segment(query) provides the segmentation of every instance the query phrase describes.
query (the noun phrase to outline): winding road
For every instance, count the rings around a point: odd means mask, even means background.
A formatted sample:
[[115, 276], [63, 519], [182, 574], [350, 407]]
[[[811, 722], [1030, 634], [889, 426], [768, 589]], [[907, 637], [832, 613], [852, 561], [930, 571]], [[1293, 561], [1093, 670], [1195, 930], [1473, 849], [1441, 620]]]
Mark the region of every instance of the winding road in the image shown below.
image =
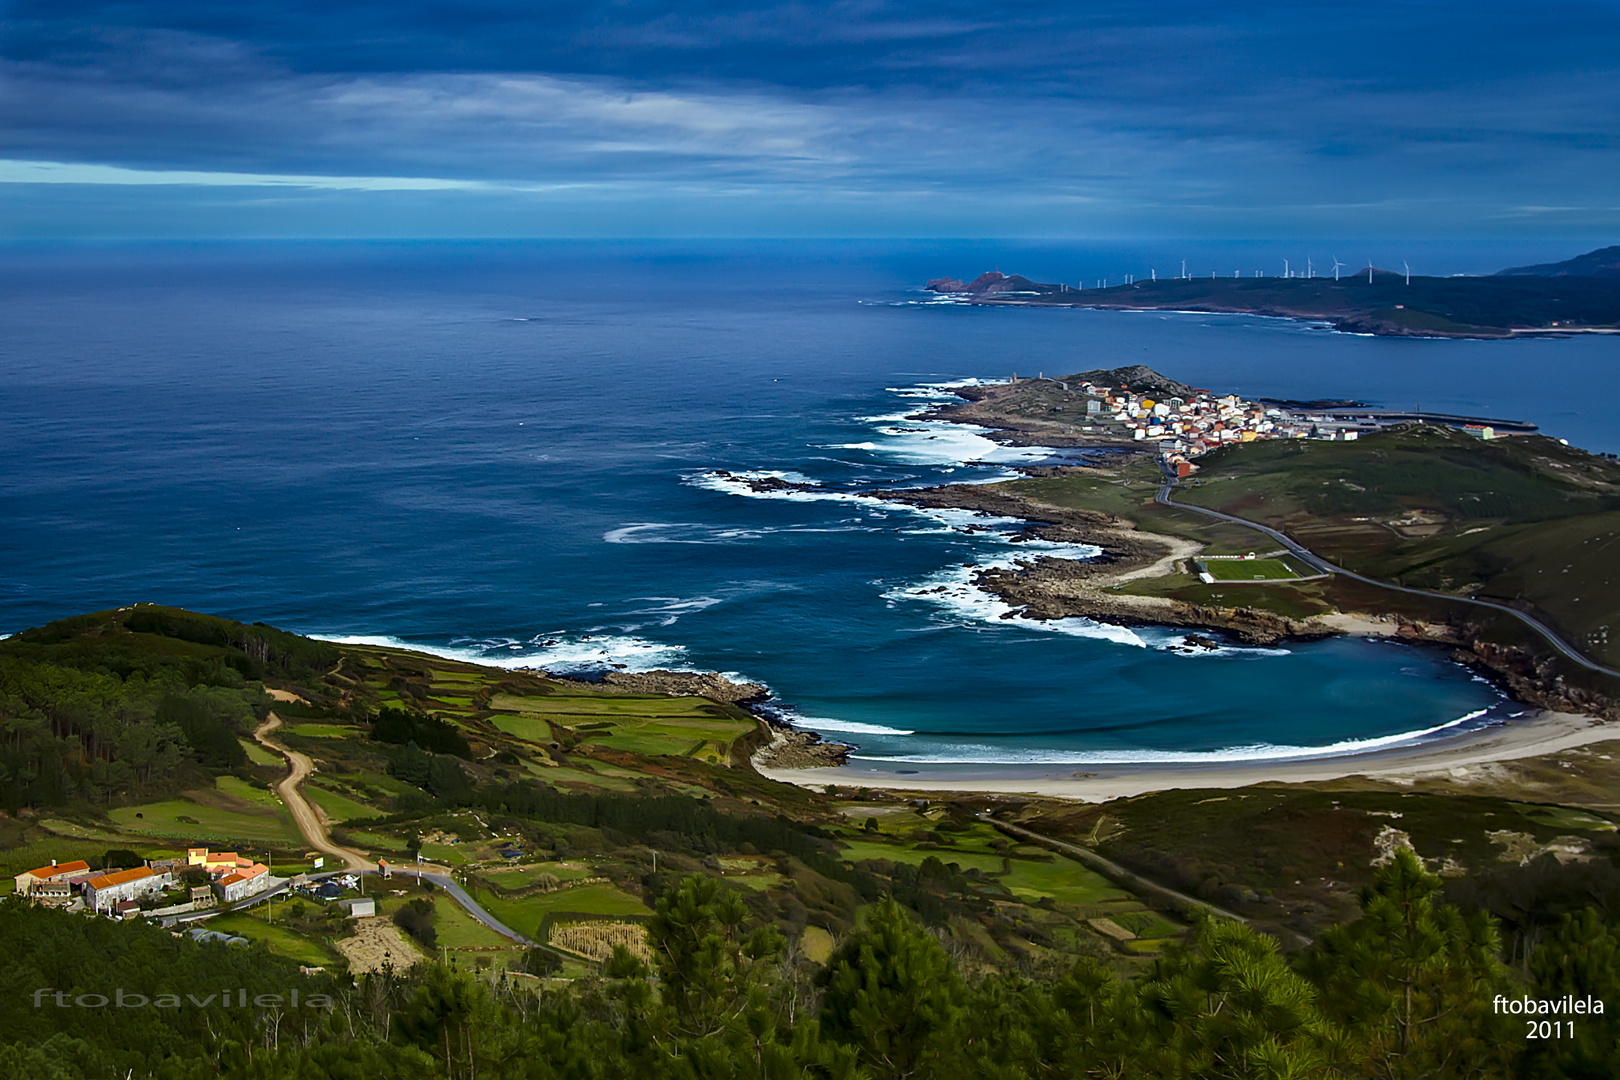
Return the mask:
[[[288, 748], [269, 737], [283, 722], [272, 710], [254, 733], [255, 739], [262, 745], [286, 758], [290, 767], [287, 776], [277, 783], [276, 791], [293, 816], [300, 832], [311, 848], [344, 861], [346, 869], [311, 875], [311, 879], [319, 879], [345, 872], [379, 876], [376, 862], [360, 851], [339, 845], [333, 841], [318, 809], [306, 798], [301, 789], [303, 783], [314, 771], [313, 763], [308, 756]], [[542, 948], [564, 958], [573, 958], [537, 943], [502, 923], [480, 905], [442, 868], [394, 868], [390, 872], [431, 882], [440, 888], [475, 919], [490, 929], [520, 944]], [[285, 885], [260, 894], [232, 910], [249, 907], [287, 889]]]
[[1161, 504], [1256, 530], [1284, 545], [1287, 550], [1303, 562], [1325, 574], [1337, 575], [1382, 589], [1413, 595], [1439, 599], [1490, 609], [1513, 616], [1543, 638], [1564, 657], [1585, 668], [1620, 680], [1620, 671], [1599, 664], [1585, 657], [1544, 623], [1520, 610], [1505, 604], [1387, 583], [1349, 571], [1332, 564], [1277, 530], [1243, 518], [1198, 506], [1175, 502], [1169, 496], [1177, 481], [1170, 478], [1158, 491], [1156, 501]]
[[315, 768], [308, 756], [290, 749], [268, 736], [283, 723], [273, 710], [254, 733], [255, 739], [262, 745], [286, 758], [289, 764], [288, 774], [276, 786], [276, 791], [293, 816], [301, 834], [313, 849], [342, 860], [349, 871], [360, 872], [375, 868], [375, 862], [358, 850], [342, 847], [333, 841], [319, 811], [302, 793], [301, 786]]

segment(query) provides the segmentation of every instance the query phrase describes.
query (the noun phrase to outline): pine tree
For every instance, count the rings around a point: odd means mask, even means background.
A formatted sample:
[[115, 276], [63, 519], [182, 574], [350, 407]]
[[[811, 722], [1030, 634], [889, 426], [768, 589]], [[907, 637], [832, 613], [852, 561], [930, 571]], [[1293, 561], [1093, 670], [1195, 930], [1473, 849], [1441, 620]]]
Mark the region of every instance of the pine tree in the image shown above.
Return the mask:
[[1507, 1018], [1493, 1013], [1492, 996], [1509, 988], [1508, 976], [1498, 959], [1498, 937], [1493, 921], [1483, 911], [1465, 917], [1455, 906], [1439, 902], [1440, 879], [1426, 872], [1412, 851], [1399, 849], [1362, 895], [1360, 920], [1330, 929], [1303, 960], [1303, 971], [1322, 989], [1322, 1000], [1330, 1015], [1345, 1025], [1364, 1054], [1370, 1076], [1392, 1080], [1505, 1076], [1516, 1039]]
[[1345, 1055], [1342, 1034], [1319, 1010], [1315, 988], [1291, 968], [1275, 940], [1236, 922], [1204, 919], [1197, 926], [1191, 948], [1169, 950], [1140, 989], [1140, 1003], [1156, 1029], [1156, 1038], [1141, 1045], [1134, 1075], [1242, 1080], [1331, 1077], [1344, 1075], [1340, 1068]]
[[1574, 1037], [1529, 1042], [1522, 1074], [1540, 1080], [1609, 1080], [1620, 1075], [1620, 933], [1602, 921], [1595, 909], [1587, 908], [1577, 916], [1566, 916], [1552, 936], [1536, 951], [1531, 961], [1532, 997], [1554, 999], [1574, 994], [1578, 999], [1590, 996], [1605, 1003], [1605, 1014], [1574, 1016]]
[[955, 1029], [961, 1018], [966, 991], [946, 952], [935, 939], [916, 927], [893, 899], [886, 897], [874, 907], [867, 928], [852, 935], [831, 955], [824, 978], [825, 994], [821, 1010], [822, 1035], [853, 1050], [860, 1064], [876, 1076], [897, 1080], [950, 1076], [957, 1055]]

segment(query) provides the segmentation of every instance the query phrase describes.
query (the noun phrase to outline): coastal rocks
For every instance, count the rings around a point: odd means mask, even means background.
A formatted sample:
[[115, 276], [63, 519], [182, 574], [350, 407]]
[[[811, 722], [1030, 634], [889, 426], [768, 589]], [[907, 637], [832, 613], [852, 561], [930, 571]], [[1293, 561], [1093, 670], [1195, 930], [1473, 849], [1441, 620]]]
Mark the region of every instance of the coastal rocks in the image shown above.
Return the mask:
[[854, 748], [845, 744], [825, 741], [818, 733], [798, 730], [779, 721], [766, 719], [772, 735], [770, 743], [755, 754], [752, 761], [756, 769], [771, 770], [818, 768], [843, 766]]
[[784, 491], [811, 490], [811, 485], [791, 482], [775, 475], [740, 474], [721, 469], [713, 471], [710, 475], [717, 478], [742, 483], [755, 493], [768, 493]]
[[[1317, 623], [1292, 619], [1252, 608], [1222, 608], [1191, 604], [1169, 598], [1110, 594], [1094, 588], [1063, 587], [1065, 578], [1085, 578], [1087, 564], [1047, 559], [1023, 571], [989, 570], [977, 574], [974, 584], [1020, 610], [1020, 616], [1043, 621], [1081, 616], [1122, 626], [1156, 626], [1222, 630], [1244, 645], [1269, 646], [1288, 640], [1313, 639], [1335, 636], [1337, 630]], [[1188, 643], [1198, 647], [1211, 640], [1194, 634]]]
[[679, 672], [666, 670], [653, 670], [642, 672], [609, 671], [601, 676], [602, 683], [627, 692], [649, 694], [666, 694], [672, 696], [695, 696], [732, 704], [750, 704], [766, 700], [770, 695], [769, 689], [761, 684], [735, 682], [716, 673]]
[[1620, 721], [1620, 702], [1600, 692], [1571, 684], [1561, 675], [1550, 657], [1535, 655], [1525, 648], [1476, 639], [1452, 653], [1452, 660], [1480, 671], [1518, 700], [1550, 711], [1580, 714]]
[[994, 516], [1019, 519], [1026, 523], [1022, 535], [1060, 543], [1086, 543], [1102, 547], [1104, 552], [1096, 558], [1073, 566], [1088, 568], [1077, 572], [1085, 574], [1120, 571], [1139, 564], [1145, 565], [1163, 556], [1163, 546], [1137, 532], [1129, 525], [1102, 513], [1034, 504], [1020, 497], [1004, 494], [981, 485], [947, 485], [942, 487], [877, 493], [880, 498], [922, 508], [957, 509], [971, 510]]

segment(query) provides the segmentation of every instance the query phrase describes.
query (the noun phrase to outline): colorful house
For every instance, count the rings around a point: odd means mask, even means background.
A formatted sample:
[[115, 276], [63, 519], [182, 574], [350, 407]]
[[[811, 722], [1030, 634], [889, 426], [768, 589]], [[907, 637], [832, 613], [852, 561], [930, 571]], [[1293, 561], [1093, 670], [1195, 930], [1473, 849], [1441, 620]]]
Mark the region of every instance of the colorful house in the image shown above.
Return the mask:
[[271, 883], [267, 865], [256, 863], [251, 863], [245, 867], [233, 869], [223, 874], [214, 884], [214, 888], [223, 903], [234, 903], [264, 890]]

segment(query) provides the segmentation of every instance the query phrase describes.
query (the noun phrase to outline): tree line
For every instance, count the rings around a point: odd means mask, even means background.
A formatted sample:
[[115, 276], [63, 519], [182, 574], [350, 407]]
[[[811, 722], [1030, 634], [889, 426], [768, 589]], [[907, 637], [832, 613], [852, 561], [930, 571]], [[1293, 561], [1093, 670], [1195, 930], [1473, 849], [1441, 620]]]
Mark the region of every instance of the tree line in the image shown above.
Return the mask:
[[722, 882], [692, 874], [660, 895], [649, 923], [650, 965], [619, 948], [597, 976], [565, 984], [423, 964], [408, 975], [386, 970], [349, 983], [317, 977], [306, 982], [332, 993], [330, 1010], [197, 1009], [156, 1020], [150, 1010], [35, 1008], [26, 993], [35, 988], [122, 985], [153, 993], [168, 985], [275, 987], [304, 977], [270, 954], [174, 940], [162, 931], [0, 903], [0, 1073], [53, 1078], [123, 1075], [182, 1080], [219, 1076], [274, 1080], [416, 1077], [588, 1080], [638, 1076], [706, 1080], [1036, 1080], [1093, 1077], [1193, 1080], [1492, 1078], [1610, 1078], [1620, 1074], [1620, 1028], [1612, 1014], [1580, 1017], [1569, 1038], [1527, 1039], [1524, 1019], [1498, 1010], [1498, 998], [1586, 996], [1620, 1003], [1620, 936], [1590, 911], [1566, 918], [1539, 948], [1524, 975], [1501, 963], [1493, 919], [1443, 903], [1437, 880], [1408, 852], [1399, 852], [1362, 896], [1361, 915], [1296, 955], [1241, 923], [1205, 920], [1136, 978], [1122, 978], [1091, 959], [1043, 976], [964, 973], [940, 940], [891, 897], [879, 900], [823, 966], [809, 963]]

